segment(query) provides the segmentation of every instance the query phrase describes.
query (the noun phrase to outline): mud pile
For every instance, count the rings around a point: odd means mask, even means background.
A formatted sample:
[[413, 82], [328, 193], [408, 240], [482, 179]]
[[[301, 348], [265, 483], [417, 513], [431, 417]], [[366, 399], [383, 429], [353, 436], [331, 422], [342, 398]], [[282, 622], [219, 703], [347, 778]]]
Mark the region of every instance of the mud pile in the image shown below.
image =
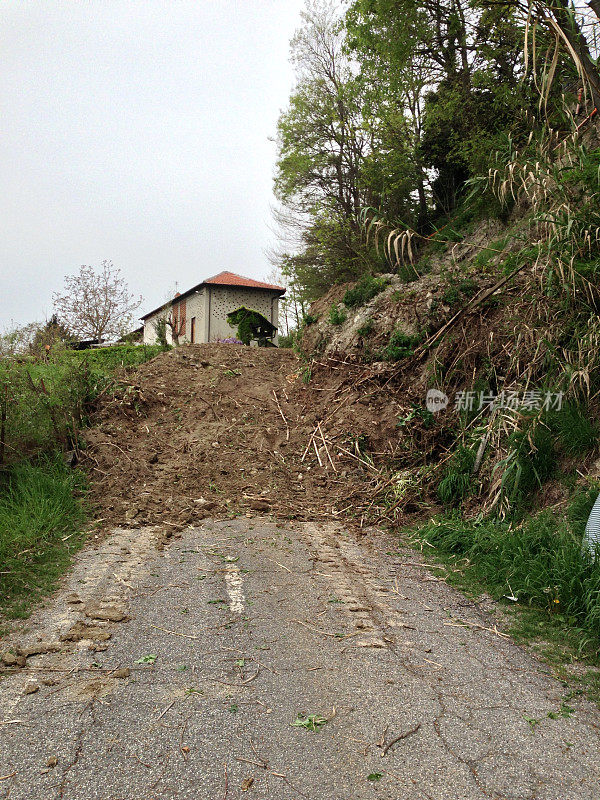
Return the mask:
[[291, 351], [213, 344], [183, 346], [163, 354], [119, 379], [112, 392], [101, 400], [94, 426], [86, 432], [83, 463], [90, 476], [91, 497], [103, 526], [165, 524], [175, 530], [204, 518], [269, 513], [288, 519], [332, 519], [343, 513], [361, 519], [379, 483], [378, 463], [384, 458], [394, 439], [399, 406], [386, 391], [377, 401], [369, 393], [369, 381], [362, 381], [363, 367], [334, 359], [311, 365], [314, 375], [308, 386], [303, 383], [303, 366]]

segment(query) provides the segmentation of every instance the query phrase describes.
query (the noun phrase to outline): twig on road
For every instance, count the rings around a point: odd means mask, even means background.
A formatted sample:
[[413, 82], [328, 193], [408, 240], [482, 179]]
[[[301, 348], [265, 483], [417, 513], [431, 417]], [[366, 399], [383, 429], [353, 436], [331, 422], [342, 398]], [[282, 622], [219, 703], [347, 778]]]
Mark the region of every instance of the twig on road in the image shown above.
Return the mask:
[[229, 686], [238, 687], [243, 687], [250, 683], [259, 675], [260, 671], [260, 665], [256, 672], [251, 676], [247, 679], [239, 683], [228, 682], [224, 681], [214, 678], [209, 678], [209, 680], [225, 685]]
[[251, 738], [250, 737], [249, 742], [254, 754], [258, 760], [265, 764], [265, 768], [264, 766], [265, 770], [268, 766], [268, 762], [267, 759], [265, 759], [258, 753], [254, 744]]
[[308, 795], [304, 794], [291, 783], [285, 774], [269, 771], [268, 774], [279, 778], [283, 779], [286, 784], [298, 795], [306, 800], [310, 800]]
[[153, 628], [164, 632], [169, 634], [192, 639], [197, 640], [201, 638], [201, 637], [189, 634], [182, 633], [170, 630], [154, 625], [149, 626]]
[[381, 755], [382, 759], [392, 747], [399, 742], [403, 740], [416, 733], [421, 727], [421, 723], [418, 723], [415, 727], [391, 740], [383, 749]]
[[166, 714], [175, 704], [177, 700], [173, 700], [161, 713], [156, 720], [156, 722], [160, 721]]
[[341, 640], [347, 638], [357, 635], [358, 632], [354, 632], [349, 634], [341, 634], [328, 632], [311, 625], [307, 623], [297, 619], [291, 620], [313, 631], [329, 637], [336, 638]]
[[235, 757], [235, 760], [245, 763], [249, 764], [254, 765], [263, 769], [267, 768], [268, 764], [263, 762], [263, 763], [251, 759], [247, 759], [242, 757]]
[[292, 573], [292, 570], [291, 570], [287, 567], [279, 562], [278, 562], [273, 559], [268, 559], [270, 560], [274, 563], [290, 573]]
[[443, 625], [451, 627], [458, 627], [479, 629], [485, 631], [492, 633], [502, 638], [510, 638], [509, 634], [504, 633], [498, 630], [497, 625], [492, 628], [478, 623], [470, 623], [460, 620], [455, 620], [451, 622], [444, 622]]
[[184, 734], [186, 730], [189, 720], [189, 718], [187, 718], [182, 726], [180, 736], [180, 751], [184, 760], [184, 761], [188, 761], [190, 748], [183, 745]]
[[227, 764], [226, 762], [224, 766], [225, 778], [225, 782], [223, 800], [227, 800], [228, 790], [228, 775]]
[[377, 747], [382, 748], [385, 746], [385, 740], [388, 732], [389, 726], [387, 724], [379, 740], [376, 744]]
[[143, 762], [139, 756], [136, 751], [134, 754], [135, 759], [143, 766], [148, 769], [152, 769], [152, 765], [147, 763]]

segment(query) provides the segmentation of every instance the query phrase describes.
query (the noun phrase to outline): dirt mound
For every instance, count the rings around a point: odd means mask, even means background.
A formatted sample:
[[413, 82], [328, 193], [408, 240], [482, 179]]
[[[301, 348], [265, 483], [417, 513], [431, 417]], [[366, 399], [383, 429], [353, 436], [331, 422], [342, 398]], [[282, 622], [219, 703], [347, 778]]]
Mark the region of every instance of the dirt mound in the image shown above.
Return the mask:
[[[91, 476], [91, 497], [105, 526], [165, 524], [177, 529], [203, 518], [272, 512], [285, 518], [312, 519], [334, 518], [343, 512], [358, 514], [367, 507], [379, 475], [372, 462], [391, 445], [398, 413], [397, 404], [388, 396], [377, 403], [365, 392], [366, 384], [353, 389], [353, 376], [359, 377], [363, 367], [331, 359], [326, 365], [312, 364], [320, 379], [307, 388], [302, 381], [302, 366], [290, 351], [213, 344], [183, 346], [157, 357], [122, 379], [113, 393], [102, 400], [95, 425], [86, 434], [85, 464]], [[364, 455], [366, 441], [370, 455]]]

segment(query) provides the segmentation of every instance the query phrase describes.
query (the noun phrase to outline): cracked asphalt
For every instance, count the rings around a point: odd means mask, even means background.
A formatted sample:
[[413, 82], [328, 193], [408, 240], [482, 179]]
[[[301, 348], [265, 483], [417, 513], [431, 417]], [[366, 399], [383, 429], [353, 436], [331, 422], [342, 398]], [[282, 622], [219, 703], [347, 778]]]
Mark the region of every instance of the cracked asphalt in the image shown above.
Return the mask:
[[[238, 518], [226, 521], [205, 521], [162, 544], [162, 529], [117, 530], [94, 549], [82, 552], [61, 590], [33, 615], [16, 646], [49, 651], [27, 657], [27, 666], [3, 677], [0, 686], [0, 797], [15, 800], [166, 800], [170, 798], [284, 800], [385, 800], [596, 800], [600, 795], [600, 714], [582, 698], [570, 698], [542, 664], [496, 629], [484, 611], [423, 569], [416, 554], [400, 550], [383, 533], [363, 537], [334, 524], [278, 523], [268, 519]], [[292, 724], [313, 715], [326, 721], [315, 731]]]

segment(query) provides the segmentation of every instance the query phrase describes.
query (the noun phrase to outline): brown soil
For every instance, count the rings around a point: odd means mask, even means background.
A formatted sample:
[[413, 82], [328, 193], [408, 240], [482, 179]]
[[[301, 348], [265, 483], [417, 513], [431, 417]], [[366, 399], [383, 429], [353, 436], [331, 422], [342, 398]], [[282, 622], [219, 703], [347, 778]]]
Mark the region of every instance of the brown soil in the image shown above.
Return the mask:
[[[183, 346], [161, 355], [122, 378], [113, 394], [102, 399], [95, 426], [86, 433], [85, 464], [90, 474], [91, 496], [104, 526], [164, 524], [175, 530], [205, 517], [272, 512], [285, 518], [330, 519], [342, 514], [362, 518], [380, 487], [380, 474], [369, 464], [384, 462], [397, 446], [397, 417], [404, 409], [388, 393], [369, 392], [369, 381], [362, 378], [364, 367], [330, 358], [326, 364], [312, 363], [313, 377], [308, 388], [302, 381], [302, 365], [291, 351], [212, 344]], [[327, 448], [319, 431], [311, 444], [311, 437], [320, 419]]]

